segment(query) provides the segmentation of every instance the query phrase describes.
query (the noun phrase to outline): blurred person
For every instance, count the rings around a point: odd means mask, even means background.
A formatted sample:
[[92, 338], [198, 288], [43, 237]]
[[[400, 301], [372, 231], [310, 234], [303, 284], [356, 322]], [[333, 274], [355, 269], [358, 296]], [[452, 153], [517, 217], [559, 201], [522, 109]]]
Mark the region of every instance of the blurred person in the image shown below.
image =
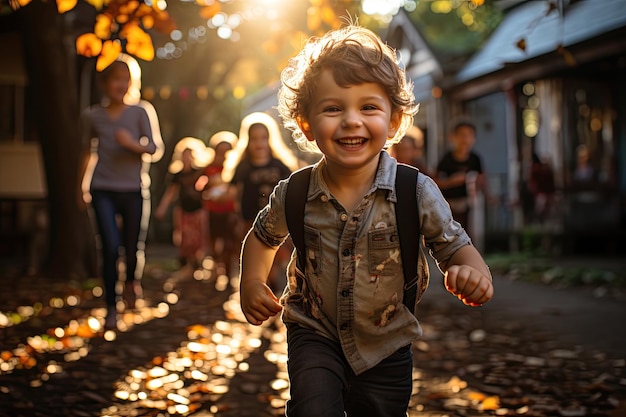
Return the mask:
[[528, 187], [532, 194], [533, 210], [532, 220], [539, 223], [543, 223], [548, 220], [553, 206], [556, 189], [553, 169], [549, 162], [542, 160], [534, 151], [531, 156], [532, 160]]
[[213, 152], [209, 152], [202, 141], [195, 138], [188, 137], [182, 139], [176, 144], [169, 168], [169, 176], [168, 185], [155, 211], [155, 217], [160, 220], [164, 219], [170, 206], [174, 203], [173, 216], [173, 242], [179, 249], [179, 260], [181, 267], [188, 266], [194, 270], [200, 267], [205, 256], [207, 247], [206, 231], [207, 227], [207, 216], [202, 204], [201, 191], [196, 189], [196, 183], [202, 174], [204, 168], [212, 157]]
[[424, 150], [424, 136], [422, 131], [419, 127], [412, 125], [405, 135], [401, 138], [399, 142], [395, 143], [389, 147], [389, 152], [398, 162], [417, 167], [422, 172], [427, 175], [430, 175], [425, 161]]
[[472, 150], [476, 140], [476, 126], [468, 120], [459, 120], [452, 126], [449, 137], [451, 149], [446, 152], [438, 163], [433, 177], [440, 188], [452, 211], [454, 217], [472, 237], [474, 231], [471, 227], [470, 215], [476, 192], [481, 190], [487, 198], [488, 192], [481, 157]]
[[591, 155], [588, 146], [584, 144], [579, 144], [576, 149], [576, 163], [573, 174], [573, 185], [580, 187], [588, 187], [597, 182], [597, 176], [596, 171], [591, 162]]
[[158, 146], [154, 139], [155, 124], [144, 107], [137, 104], [127, 94], [131, 85], [131, 71], [126, 60], [121, 59], [113, 62], [100, 75], [100, 86], [104, 95], [102, 102], [87, 109], [83, 115], [84, 137], [89, 140], [92, 152], [83, 184], [88, 184], [87, 202], [91, 204], [96, 220], [98, 236], [101, 242], [101, 261], [106, 309], [105, 328], [115, 328], [117, 324], [117, 284], [121, 279], [118, 263], [121, 259], [119, 248], [124, 247], [124, 300], [127, 308], [134, 309], [137, 299], [144, 298], [140, 280], [143, 274], [145, 241], [149, 211], [149, 184], [146, 165], [150, 159], [144, 156], [157, 154]]
[[[393, 51], [373, 32], [353, 24], [319, 38], [312, 38], [281, 74], [282, 85], [278, 94], [279, 110], [285, 126], [292, 130], [293, 139], [302, 149], [321, 150], [324, 157], [310, 168], [303, 217], [294, 219], [302, 229], [305, 247], [293, 255], [289, 268], [289, 283], [279, 301], [266, 283], [275, 254], [288, 237], [287, 213], [293, 201], [287, 201], [287, 188], [299, 172], [280, 182], [246, 236], [242, 252], [240, 292], [242, 311], [250, 324], [259, 325], [280, 313], [287, 327], [290, 398], [285, 406], [288, 417], [341, 417], [345, 416], [406, 417], [412, 390], [413, 359], [411, 345], [422, 333], [413, 305], [404, 298], [406, 282], [415, 282], [410, 287], [423, 289], [423, 275], [406, 280], [400, 256], [400, 246], [394, 205], [399, 199], [395, 184], [398, 163], [384, 151], [386, 146], [398, 140], [411, 124], [415, 108], [412, 88]], [[488, 301], [494, 293], [489, 270], [463, 229], [452, 217], [449, 208], [434, 181], [426, 175], [416, 172], [414, 189], [420, 229], [444, 273], [446, 288], [466, 304], [476, 306]]]
[[[242, 222], [242, 231], [249, 230], [258, 213], [267, 203], [272, 190], [280, 180], [288, 177], [290, 173], [298, 168], [298, 160], [285, 144], [277, 121], [269, 114], [262, 112], [254, 112], [244, 117], [241, 122], [238, 142], [225, 161], [224, 172], [224, 180], [230, 184], [229, 192], [236, 202], [237, 211], [241, 217]], [[285, 281], [283, 264], [287, 261], [290, 252], [289, 248], [284, 248], [278, 256], [272, 275], [272, 285], [275, 291], [281, 291]], [[243, 236], [238, 236], [239, 242]]]
[[235, 133], [228, 131], [219, 131], [212, 136], [209, 141], [209, 147], [214, 150], [214, 157], [210, 164], [206, 166], [202, 175], [196, 183], [196, 187], [202, 191], [203, 205], [208, 215], [208, 253], [215, 260], [217, 273], [223, 272], [230, 277], [232, 272], [232, 266], [237, 262], [239, 246], [237, 242], [241, 232], [241, 226], [238, 215], [235, 209], [236, 205], [234, 196], [228, 192], [228, 184], [223, 181], [222, 174], [225, 161], [228, 154], [237, 142], [238, 138]]

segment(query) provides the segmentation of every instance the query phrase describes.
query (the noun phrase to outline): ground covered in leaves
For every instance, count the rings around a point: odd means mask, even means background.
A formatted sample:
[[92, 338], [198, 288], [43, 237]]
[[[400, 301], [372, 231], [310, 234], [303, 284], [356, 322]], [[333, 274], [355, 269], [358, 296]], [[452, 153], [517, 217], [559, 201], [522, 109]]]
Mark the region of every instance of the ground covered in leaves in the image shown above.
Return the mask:
[[[169, 250], [159, 255], [150, 253], [144, 281], [146, 300], [138, 309], [121, 313], [117, 331], [104, 332], [101, 294], [98, 281], [55, 283], [41, 277], [21, 278], [3, 270], [0, 280], [0, 335], [0, 417], [39, 416], [217, 416], [258, 417], [283, 415], [285, 402], [289, 398], [284, 327], [278, 320], [257, 328], [246, 324], [239, 310], [237, 280], [223, 275], [208, 261], [202, 271], [177, 270]], [[466, 416], [590, 416], [621, 417], [626, 415], [626, 354], [616, 355], [562, 340], [556, 333], [540, 329], [524, 315], [515, 316], [496, 307], [471, 309], [446, 294], [434, 281], [417, 311], [425, 333], [414, 345], [414, 387], [409, 416]], [[505, 270], [496, 269], [496, 292], [500, 282], [514, 283], [516, 266]]]

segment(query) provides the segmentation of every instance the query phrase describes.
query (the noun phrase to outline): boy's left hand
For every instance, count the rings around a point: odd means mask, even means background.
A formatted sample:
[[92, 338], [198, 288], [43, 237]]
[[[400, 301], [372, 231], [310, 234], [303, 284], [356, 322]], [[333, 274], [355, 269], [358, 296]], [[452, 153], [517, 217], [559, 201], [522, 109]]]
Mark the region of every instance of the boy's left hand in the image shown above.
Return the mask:
[[492, 298], [494, 290], [492, 280], [476, 269], [467, 265], [452, 265], [447, 270], [444, 276], [444, 281], [446, 289], [451, 293], [455, 295], [465, 304], [471, 306], [480, 306]]

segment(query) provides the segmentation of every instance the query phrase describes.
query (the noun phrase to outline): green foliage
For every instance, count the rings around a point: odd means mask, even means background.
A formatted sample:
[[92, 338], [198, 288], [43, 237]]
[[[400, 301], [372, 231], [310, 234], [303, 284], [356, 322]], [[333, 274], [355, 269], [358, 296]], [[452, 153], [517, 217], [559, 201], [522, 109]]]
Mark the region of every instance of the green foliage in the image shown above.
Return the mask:
[[443, 55], [461, 55], [470, 54], [479, 48], [489, 35], [502, 20], [503, 14], [494, 4], [493, 0], [487, 0], [481, 7], [472, 7], [472, 2], [448, 2], [450, 10], [446, 12], [441, 9], [437, 9], [436, 5], [447, 2], [436, 2], [422, 1], [417, 3], [415, 10], [409, 13], [409, 17], [436, 53]]
[[504, 275], [512, 279], [518, 279], [530, 282], [535, 282], [548, 285], [572, 287], [603, 287], [619, 289], [626, 289], [626, 272], [621, 264], [595, 259], [582, 259], [574, 257], [560, 258], [541, 256], [527, 252], [489, 254], [485, 256], [486, 261], [494, 275]]

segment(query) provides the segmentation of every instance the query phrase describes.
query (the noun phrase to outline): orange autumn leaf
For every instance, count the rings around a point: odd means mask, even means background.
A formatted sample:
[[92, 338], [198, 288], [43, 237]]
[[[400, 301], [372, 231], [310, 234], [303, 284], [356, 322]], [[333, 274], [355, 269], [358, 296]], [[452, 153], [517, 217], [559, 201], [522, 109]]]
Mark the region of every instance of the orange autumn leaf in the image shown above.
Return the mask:
[[60, 14], [62, 14], [73, 9], [76, 5], [77, 4], [77, 0], [56, 0], [57, 5], [57, 9]]
[[132, 0], [120, 5], [119, 11], [121, 14], [125, 14], [129, 15], [133, 13], [139, 6], [139, 2], [135, 0]]
[[154, 57], [155, 52], [150, 35], [143, 30], [136, 24], [127, 24], [122, 31], [121, 35], [127, 39], [126, 50], [128, 53], [136, 57], [150, 62]]
[[206, 326], [198, 324], [196, 324], [189, 326], [187, 329], [188, 332], [192, 332], [196, 334], [201, 335], [207, 333], [208, 333], [208, 329]]
[[152, 43], [151, 38], [148, 36], [146, 41], [132, 46], [130, 49], [128, 44], [127, 47], [127, 51], [138, 58], [142, 59], [146, 61], [150, 61], [154, 59], [155, 53], [154, 47]]
[[79, 337], [86, 338], [90, 338], [94, 336], [94, 332], [89, 326], [87, 323], [83, 323], [81, 324], [80, 324], [77, 330], [76, 335]]
[[487, 395], [479, 392], [472, 392], [468, 393], [468, 399], [472, 400], [473, 401], [483, 401], [486, 397], [487, 399]]
[[141, 18], [141, 20], [143, 27], [147, 29], [151, 29], [154, 25], [154, 17], [150, 15], [146, 15]]
[[135, 15], [139, 17], [147, 15], [152, 14], [153, 10], [154, 9], [150, 6], [144, 3], [141, 3], [138, 8], [135, 14]]
[[114, 62], [121, 52], [122, 48], [120, 42], [112, 40], [108, 40], [103, 43], [102, 47], [102, 51], [97, 61], [96, 66], [96, 71], [102, 71], [107, 67], [113, 62]]
[[491, 396], [484, 399], [481, 405], [481, 409], [484, 410], [496, 410], [499, 408], [500, 404], [499, 397], [497, 396]]
[[86, 33], [79, 36], [76, 41], [76, 49], [77, 53], [83, 56], [87, 57], [91, 57], [98, 56], [102, 49], [102, 40], [97, 36], [93, 33]]
[[568, 50], [561, 44], [560, 43], [557, 47], [557, 53], [561, 55], [565, 61], [569, 66], [576, 66], [577, 62], [572, 53]]
[[117, 14], [119, 15], [115, 16], [115, 19], [118, 23], [123, 24], [127, 23], [130, 19], [128, 15], [124, 14]]
[[89, 4], [90, 4], [96, 8], [96, 10], [102, 10], [102, 9], [104, 6], [105, 0], [84, 0]]
[[94, 26], [94, 33], [101, 39], [106, 39], [110, 37], [111, 33], [111, 27], [113, 22], [110, 16], [104, 14], [100, 14], [96, 16], [96, 22]]

